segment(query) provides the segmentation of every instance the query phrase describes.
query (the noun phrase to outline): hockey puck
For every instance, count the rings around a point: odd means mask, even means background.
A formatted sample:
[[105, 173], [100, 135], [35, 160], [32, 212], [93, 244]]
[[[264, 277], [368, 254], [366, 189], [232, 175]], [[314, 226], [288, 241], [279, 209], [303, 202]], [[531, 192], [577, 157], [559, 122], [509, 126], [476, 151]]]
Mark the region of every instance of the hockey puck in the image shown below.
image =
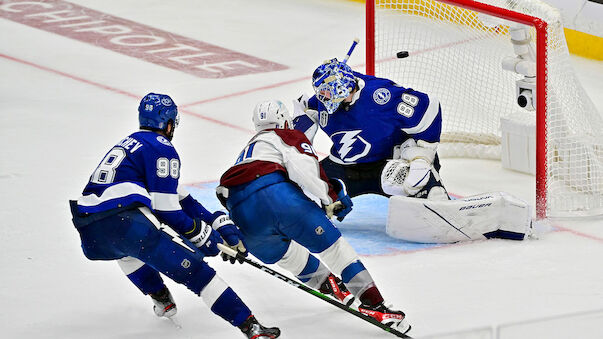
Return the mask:
[[396, 53], [398, 59], [399, 58], [405, 58], [409, 56], [409, 55], [408, 51], [401, 51]]

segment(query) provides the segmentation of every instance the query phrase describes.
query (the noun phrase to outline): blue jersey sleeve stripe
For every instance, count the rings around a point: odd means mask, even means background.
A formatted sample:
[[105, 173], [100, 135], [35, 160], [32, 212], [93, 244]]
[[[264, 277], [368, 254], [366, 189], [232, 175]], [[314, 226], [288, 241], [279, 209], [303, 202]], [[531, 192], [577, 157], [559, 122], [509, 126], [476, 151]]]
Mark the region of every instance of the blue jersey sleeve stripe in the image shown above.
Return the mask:
[[430, 96], [430, 101], [425, 113], [422, 118], [420, 122], [414, 127], [408, 128], [402, 128], [402, 131], [410, 135], [418, 134], [424, 131], [430, 127], [438, 115], [440, 105], [438, 100]]
[[179, 202], [179, 195], [172, 193], [163, 193], [151, 192], [152, 206], [153, 210], [160, 211], [177, 211], [182, 209]]
[[119, 183], [106, 188], [100, 196], [94, 194], [84, 195], [78, 198], [78, 206], [88, 207], [97, 206], [106, 202], [132, 195], [137, 195], [142, 197], [146, 200], [152, 199], [146, 189], [137, 184], [130, 182], [122, 182], [124, 183]]
[[78, 208], [79, 212], [84, 213], [97, 213], [106, 211], [117, 208], [129, 206], [135, 204], [141, 204], [145, 206], [150, 207], [151, 203], [150, 199], [137, 194], [133, 194], [128, 196], [110, 200], [101, 203], [97, 205], [91, 206], [83, 206], [79, 205]]

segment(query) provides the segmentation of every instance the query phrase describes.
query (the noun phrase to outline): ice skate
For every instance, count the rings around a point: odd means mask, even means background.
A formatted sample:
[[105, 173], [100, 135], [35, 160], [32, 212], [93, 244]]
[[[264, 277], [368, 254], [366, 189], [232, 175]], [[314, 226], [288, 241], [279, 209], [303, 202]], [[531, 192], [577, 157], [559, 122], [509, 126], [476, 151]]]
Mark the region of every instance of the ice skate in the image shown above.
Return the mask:
[[261, 325], [253, 315], [244, 322], [239, 327], [243, 333], [247, 336], [248, 339], [272, 339], [280, 337], [280, 329], [276, 327], [265, 327]]
[[341, 280], [332, 274], [330, 274], [322, 285], [320, 286], [319, 291], [324, 294], [332, 296], [347, 306], [351, 307], [355, 300], [354, 296], [351, 294]]
[[375, 306], [371, 306], [363, 305], [359, 306], [358, 310], [362, 313], [369, 316], [374, 318], [380, 322], [397, 330], [403, 333], [407, 333], [411, 328], [411, 327], [407, 321], [404, 312], [396, 310], [393, 310], [381, 303]]
[[174, 301], [168, 288], [165, 287], [156, 293], [150, 294], [154, 304], [153, 309], [156, 315], [160, 317], [164, 317], [169, 318], [177, 314], [177, 309]]

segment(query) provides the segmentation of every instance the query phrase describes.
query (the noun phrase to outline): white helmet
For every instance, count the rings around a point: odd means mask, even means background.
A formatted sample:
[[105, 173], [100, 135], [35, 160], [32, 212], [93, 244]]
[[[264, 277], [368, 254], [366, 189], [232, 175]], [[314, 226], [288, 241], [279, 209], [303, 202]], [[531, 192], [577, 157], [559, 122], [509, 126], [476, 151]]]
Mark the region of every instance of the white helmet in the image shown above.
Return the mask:
[[291, 128], [292, 125], [289, 113], [285, 105], [280, 100], [267, 100], [259, 103], [255, 106], [252, 119], [255, 126], [256, 132], [267, 129], [272, 129], [276, 128], [281, 129]]

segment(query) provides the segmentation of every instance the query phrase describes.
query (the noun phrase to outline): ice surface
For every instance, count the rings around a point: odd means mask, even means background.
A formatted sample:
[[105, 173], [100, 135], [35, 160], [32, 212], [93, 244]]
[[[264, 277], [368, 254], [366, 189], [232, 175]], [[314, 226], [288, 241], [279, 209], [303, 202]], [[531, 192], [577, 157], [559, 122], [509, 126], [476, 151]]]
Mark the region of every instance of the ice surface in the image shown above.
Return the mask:
[[[180, 285], [168, 282], [179, 308], [180, 329], [153, 314], [151, 301], [132, 286], [114, 262], [89, 262], [79, 249], [79, 238], [69, 219], [68, 199], [77, 197], [100, 158], [113, 144], [136, 129], [138, 99], [150, 91], [169, 93], [181, 108], [182, 116], [174, 141], [183, 161], [182, 181], [211, 208], [219, 208], [211, 190], [252, 134], [251, 111], [256, 101], [276, 97], [288, 103], [302, 92], [311, 92], [309, 75], [324, 59], [343, 56], [354, 37], [364, 38], [364, 8], [359, 2], [306, 0], [157, 1], [73, 0], [74, 4], [287, 66], [286, 70], [218, 79], [204, 79], [4, 19], [0, 19], [0, 108], [0, 159], [0, 221], [0, 325], [2, 338], [240, 338], [238, 331], [211, 313], [199, 298]], [[599, 309], [603, 309], [603, 219], [552, 221], [552, 231], [541, 235], [539, 240], [520, 242], [494, 240], [443, 246], [409, 244], [391, 239], [383, 233], [386, 209], [382, 197], [355, 198], [356, 208], [340, 228], [359, 253], [388, 301], [406, 312], [416, 337], [473, 329]], [[390, 334], [380, 331], [247, 265], [232, 266], [214, 258], [207, 260], [240, 295], [264, 324], [281, 326], [284, 338], [392, 338]], [[445, 158], [441, 173], [450, 191], [463, 196], [496, 189], [511, 192], [533, 203], [534, 177], [501, 169], [500, 162]], [[581, 81], [601, 111], [603, 104], [603, 63], [572, 58]], [[349, 64], [363, 71], [364, 58], [362, 42]], [[323, 155], [329, 151], [328, 139], [320, 137], [315, 146]], [[601, 326], [592, 329], [603, 338]]]

